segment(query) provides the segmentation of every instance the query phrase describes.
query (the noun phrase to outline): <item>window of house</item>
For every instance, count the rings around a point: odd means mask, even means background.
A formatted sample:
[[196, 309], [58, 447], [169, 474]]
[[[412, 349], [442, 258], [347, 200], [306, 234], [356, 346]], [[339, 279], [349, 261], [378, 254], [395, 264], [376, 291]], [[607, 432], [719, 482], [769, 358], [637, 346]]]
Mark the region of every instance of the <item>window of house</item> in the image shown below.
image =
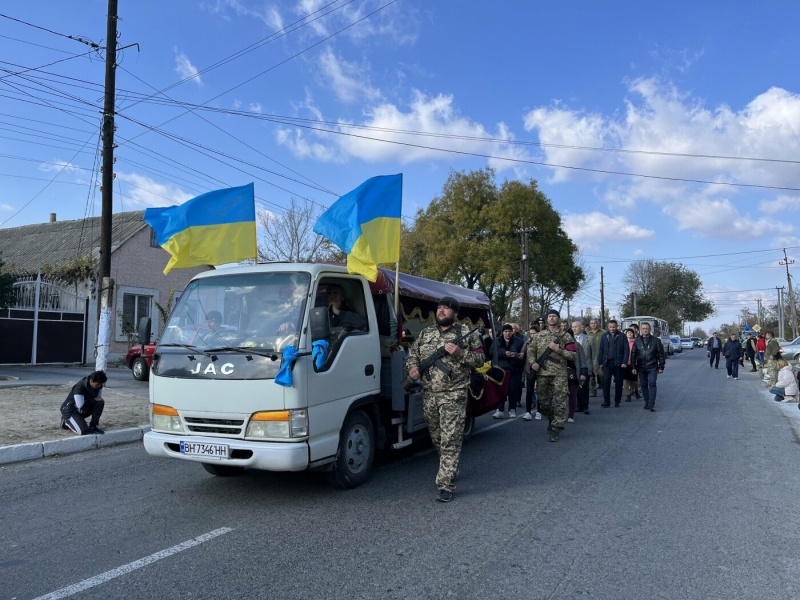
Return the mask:
[[157, 237], [155, 232], [154, 229], [150, 228], [150, 247], [156, 248], [160, 248], [160, 246], [158, 243]]
[[143, 295], [123, 293], [122, 306], [121, 324], [123, 336], [129, 330], [136, 333], [140, 319], [151, 316], [152, 303], [153, 297], [149, 295]]

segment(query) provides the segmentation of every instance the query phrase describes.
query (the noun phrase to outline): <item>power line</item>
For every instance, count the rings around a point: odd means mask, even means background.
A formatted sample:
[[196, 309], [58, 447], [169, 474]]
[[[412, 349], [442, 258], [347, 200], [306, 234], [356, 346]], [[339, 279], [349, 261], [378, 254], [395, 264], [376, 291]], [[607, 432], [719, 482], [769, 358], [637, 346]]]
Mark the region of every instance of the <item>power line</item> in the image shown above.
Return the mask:
[[16, 216], [29, 205], [51, 185], [55, 180], [67, 167], [72, 160], [74, 160], [83, 149], [91, 140], [95, 134], [94, 133], [83, 145], [79, 151], [75, 153], [71, 160], [66, 163], [62, 167], [46, 185], [29, 200], [19, 209], [8, 218], [3, 221], [3, 226], [7, 225], [8, 222]]
[[[7, 75], [0, 77], [1, 80], [11, 77], [22, 75], [22, 74], [34, 71], [39, 71], [44, 68], [50, 66], [76, 58], [86, 57], [93, 53], [93, 51], [88, 51], [88, 52], [76, 54], [36, 67], [30, 67], [18, 72], [11, 72]], [[0, 70], [8, 72], [5, 68]]]
[[0, 13], [0, 17], [8, 19], [30, 27], [34, 28], [68, 39], [73, 40], [88, 46], [96, 50], [100, 49], [99, 45], [81, 36], [74, 36], [65, 34], [28, 22]]
[[[296, 58], [347, 30], [383, 10], [399, 0], [390, 0], [390, 1], [364, 16], [324, 38], [300, 51], [253, 76], [204, 102], [203, 105], [207, 104], [220, 97], [227, 94], [232, 91], [239, 88], [271, 71]], [[186, 114], [191, 111], [188, 110], [164, 122], [160, 123], [157, 127], [161, 127], [166, 124]], [[146, 131], [136, 137], [146, 134]], [[126, 110], [131, 107], [125, 107]]]
[[0, 34], [0, 38], [8, 39], [14, 41], [46, 49], [67, 54], [72, 54], [68, 51], [59, 49], [44, 45], [13, 37], [5, 35]]
[[[310, 17], [335, 4], [338, 0], [333, 1], [306, 15], [292, 23], [262, 39], [204, 68], [199, 71], [180, 80], [166, 87], [140, 99], [119, 110], [126, 110], [137, 104], [145, 101], [182, 84], [189, 80], [194, 79], [210, 71], [239, 58], [282, 37], [314, 22], [315, 21], [343, 8], [355, 0], [349, 0], [337, 7], [327, 13], [306, 21]], [[289, 28], [303, 22], [299, 27], [289, 30]]]

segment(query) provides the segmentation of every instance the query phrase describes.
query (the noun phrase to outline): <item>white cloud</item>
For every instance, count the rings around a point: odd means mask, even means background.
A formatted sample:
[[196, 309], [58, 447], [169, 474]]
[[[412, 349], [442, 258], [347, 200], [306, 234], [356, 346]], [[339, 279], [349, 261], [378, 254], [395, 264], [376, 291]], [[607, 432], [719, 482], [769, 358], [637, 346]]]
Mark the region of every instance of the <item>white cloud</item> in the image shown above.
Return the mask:
[[791, 196], [779, 195], [775, 200], [765, 200], [761, 202], [759, 207], [762, 212], [771, 215], [786, 211], [796, 210], [800, 209], [800, 196]]
[[261, 104], [257, 102], [255, 103], [250, 103], [249, 105], [249, 109], [252, 113], [253, 112], [260, 114], [263, 113], [263, 108]]
[[[483, 125], [461, 115], [454, 105], [453, 95], [428, 96], [414, 89], [411, 102], [406, 111], [387, 101], [365, 110], [367, 118], [358, 124], [383, 129], [385, 131], [359, 131], [358, 135], [389, 140], [396, 143], [379, 142], [361, 137], [352, 137], [315, 132], [311, 134], [320, 150], [311, 154], [308, 147], [309, 139], [299, 131], [286, 128], [279, 130], [277, 139], [279, 143], [286, 145], [297, 157], [313, 157], [318, 160], [343, 161], [353, 157], [369, 162], [395, 161], [404, 164], [422, 161], [446, 161], [452, 163], [455, 155], [423, 147], [413, 147], [406, 144], [482, 154], [488, 156], [489, 164], [499, 170], [516, 167], [515, 163], [502, 160], [503, 157], [525, 158], [527, 154], [524, 148], [520, 146], [485, 141], [475, 138], [514, 138], [504, 123], [498, 123], [496, 131], [492, 132]], [[433, 134], [430, 138], [385, 130], [424, 131]], [[303, 107], [313, 111], [316, 119], [323, 116], [307, 100]], [[340, 121], [339, 130], [350, 134], [353, 130], [343, 126], [351, 123]], [[460, 139], [434, 137], [438, 134], [459, 136]]]
[[269, 28], [275, 31], [278, 31], [284, 28], [284, 20], [279, 10], [273, 4], [267, 3], [263, 3], [259, 6], [252, 6], [244, 0], [216, 0], [215, 2], [201, 5], [207, 9], [210, 13], [220, 15], [225, 19], [230, 20], [229, 11], [232, 11], [236, 16], [250, 18], [255, 18], [261, 21]]
[[638, 248], [633, 251], [633, 255], [636, 256], [641, 256], [644, 254], [644, 250], [640, 248]]
[[687, 198], [682, 202], [669, 204], [664, 207], [664, 212], [675, 219], [679, 230], [690, 230], [704, 237], [711, 237], [740, 239], [744, 236], [751, 237], [760, 237], [764, 235], [787, 234], [793, 231], [793, 226], [773, 219], [755, 219], [742, 215], [736, 207], [726, 198], [713, 198], [698, 196]]
[[175, 66], [175, 70], [182, 79], [193, 78], [193, 80], [198, 86], [202, 86], [202, 82], [201, 78], [198, 74], [198, 69], [192, 64], [187, 56], [183, 52], [178, 53], [176, 47]]
[[15, 210], [13, 209], [15, 208], [8, 204], [4, 203], [0, 203], [0, 211], [2, 211], [9, 212]]
[[368, 67], [360, 66], [356, 63], [348, 62], [335, 54], [331, 48], [326, 48], [320, 55], [319, 61], [320, 73], [326, 84], [333, 92], [340, 101], [351, 103], [362, 98], [371, 101], [379, 99], [381, 95], [380, 90], [371, 86], [365, 73]]
[[[800, 96], [776, 86], [759, 95], [738, 111], [724, 104], [710, 108], [701, 100], [679, 90], [674, 85], [651, 78], [634, 80], [629, 84], [624, 113], [620, 117], [573, 109], [556, 102], [551, 106], [534, 108], [524, 116], [525, 129], [537, 133], [540, 142], [551, 145], [541, 149], [545, 162], [569, 166], [697, 180], [755, 184], [782, 187], [796, 187], [796, 166], [787, 164], [736, 159], [723, 157], [756, 157], [773, 158], [790, 157], [800, 154]], [[602, 194], [611, 206], [639, 207], [643, 201], [655, 203], [676, 220], [681, 228], [709, 235], [728, 218], [738, 219], [736, 228], [756, 235], [770, 233], [767, 222], [742, 215], [731, 199], [741, 191], [735, 188], [686, 182], [624, 177], [553, 168], [550, 177], [555, 182], [579, 179], [602, 182], [608, 187]], [[578, 150], [566, 146], [600, 147], [629, 152]], [[657, 154], [657, 152], [714, 156], [721, 158], [703, 158]], [[713, 201], [708, 198], [727, 193], [731, 198]], [[766, 200], [761, 209], [768, 213], [774, 206]]]
[[[129, 185], [123, 186], [124, 193], [131, 197], [124, 200], [129, 203], [132, 198], [135, 205], [143, 207], [160, 207], [180, 204], [196, 195], [185, 192], [176, 186], [161, 184], [149, 177], [132, 172], [131, 173], [117, 172], [117, 179]], [[131, 207], [126, 206], [126, 210]]]
[[629, 222], [625, 216], [610, 216], [596, 211], [588, 214], [580, 214], [570, 213], [563, 216], [563, 228], [573, 241], [583, 249], [596, 248], [603, 242], [609, 240], [609, 236], [613, 236], [614, 242], [631, 242], [651, 239], [656, 233], [652, 230], [643, 228]]
[[38, 169], [47, 172], [61, 172], [62, 170], [67, 173], [82, 173], [84, 169], [76, 167], [69, 162], [59, 159], [54, 159], [48, 163], [43, 163], [39, 165]]
[[[343, 32], [343, 34], [354, 40], [362, 40], [368, 38], [376, 38], [393, 41], [397, 45], [413, 45], [419, 36], [419, 11], [408, 6], [400, 7], [396, 4], [387, 7]], [[313, 15], [312, 20], [320, 14], [330, 13], [327, 16], [314, 20], [306, 28], [317, 36], [326, 36], [369, 15], [385, 4], [384, 0], [365, 0], [361, 2], [344, 4], [337, 10], [325, 9], [320, 13]], [[313, 14], [327, 4], [329, 0], [298, 0], [293, 11], [301, 17]]]

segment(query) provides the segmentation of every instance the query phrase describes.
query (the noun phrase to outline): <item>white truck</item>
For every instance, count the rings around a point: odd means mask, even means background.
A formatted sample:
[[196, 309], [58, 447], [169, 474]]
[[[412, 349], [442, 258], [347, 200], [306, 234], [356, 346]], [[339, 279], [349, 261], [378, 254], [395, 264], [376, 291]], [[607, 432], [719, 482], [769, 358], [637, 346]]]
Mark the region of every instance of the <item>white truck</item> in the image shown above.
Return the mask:
[[[144, 435], [144, 448], [151, 455], [199, 462], [212, 475], [235, 476], [247, 467], [273, 471], [324, 470], [337, 487], [353, 488], [368, 478], [377, 448], [402, 448], [426, 433], [420, 391], [406, 392], [400, 384], [407, 374], [404, 367], [403, 328], [414, 336], [434, 319], [437, 299], [446, 294], [457, 298], [461, 304], [460, 320], [474, 326], [491, 326], [489, 299], [481, 292], [401, 274], [399, 284], [401, 315], [394, 314], [395, 272], [382, 269], [375, 284], [334, 264], [272, 263], [203, 272], [190, 282], [174, 306], [154, 355], [149, 382], [152, 430]], [[490, 383], [479, 401], [470, 398], [465, 436], [472, 432], [475, 416], [495, 409], [503, 393]], [[290, 345], [300, 351], [291, 370], [291, 386], [280, 385], [274, 381], [282, 366], [284, 349]], [[324, 339], [328, 344], [327, 357], [311, 357], [312, 343]], [[139, 329], [140, 339], [150, 340], [150, 321], [144, 318]]]

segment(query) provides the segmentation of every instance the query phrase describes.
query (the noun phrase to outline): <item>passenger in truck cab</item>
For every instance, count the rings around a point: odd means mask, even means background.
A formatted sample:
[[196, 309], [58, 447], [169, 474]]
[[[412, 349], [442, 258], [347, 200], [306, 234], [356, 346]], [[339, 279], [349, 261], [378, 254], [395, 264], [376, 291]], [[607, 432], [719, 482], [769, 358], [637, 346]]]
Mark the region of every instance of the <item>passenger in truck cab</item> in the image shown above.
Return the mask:
[[344, 290], [340, 285], [332, 284], [327, 287], [328, 307], [331, 327], [348, 327], [353, 329], [362, 331], [366, 329], [366, 318], [354, 311], [350, 302], [346, 299]]

